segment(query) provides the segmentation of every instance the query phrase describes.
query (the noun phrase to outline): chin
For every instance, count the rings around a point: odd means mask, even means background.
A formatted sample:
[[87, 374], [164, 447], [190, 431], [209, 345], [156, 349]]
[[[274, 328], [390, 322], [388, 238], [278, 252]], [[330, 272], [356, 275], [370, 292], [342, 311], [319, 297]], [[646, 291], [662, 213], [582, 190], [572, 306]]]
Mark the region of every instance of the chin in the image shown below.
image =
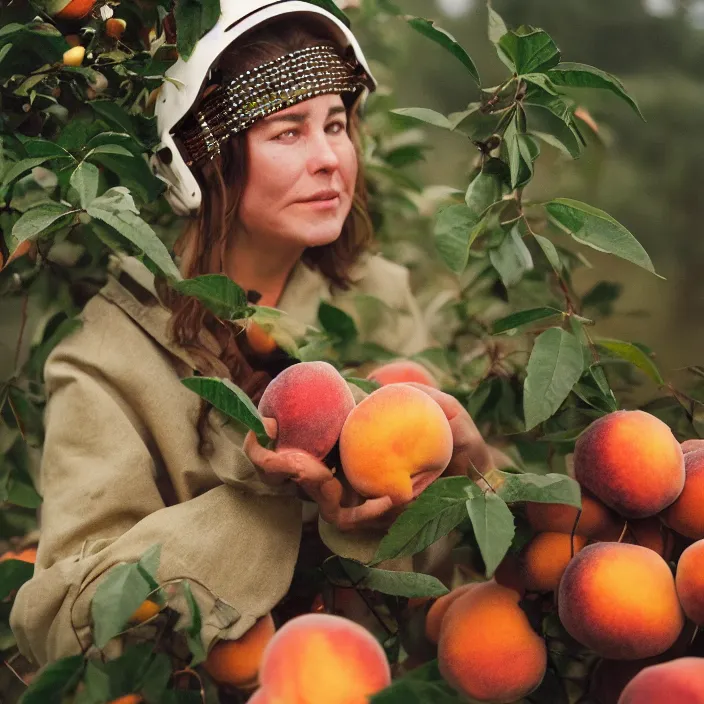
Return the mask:
[[322, 246], [333, 243], [341, 236], [343, 223], [336, 218], [328, 224], [319, 223], [307, 225], [303, 224], [294, 231], [289, 232], [285, 237], [288, 241], [294, 241], [305, 247], [313, 247]]

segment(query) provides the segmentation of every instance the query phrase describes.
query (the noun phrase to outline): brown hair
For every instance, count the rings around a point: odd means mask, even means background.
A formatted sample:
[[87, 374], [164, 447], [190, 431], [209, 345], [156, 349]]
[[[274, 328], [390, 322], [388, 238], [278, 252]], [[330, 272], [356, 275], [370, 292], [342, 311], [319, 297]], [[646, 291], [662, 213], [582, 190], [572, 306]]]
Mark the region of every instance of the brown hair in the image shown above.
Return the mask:
[[[204, 274], [221, 272], [229, 233], [236, 218], [247, 177], [246, 131], [233, 137], [213, 160], [191, 168], [202, 192], [202, 202], [197, 214], [189, 222], [173, 248], [181, 260], [182, 273], [188, 278]], [[157, 280], [157, 289], [163, 302], [173, 312], [170, 323], [173, 340], [188, 350], [205, 373], [231, 379], [257, 402], [272, 377], [265, 360], [256, 358], [245, 344], [246, 356], [240, 346], [242, 326], [219, 319], [194, 298], [183, 296], [170, 289], [164, 280]], [[304, 250], [302, 261], [319, 270], [333, 285], [343, 289], [349, 288], [351, 267], [372, 242], [373, 232], [368, 210], [368, 198], [362, 162], [359, 118], [356, 105], [352, 108], [349, 94], [342, 94], [348, 108], [348, 133], [354, 144], [359, 165], [352, 207], [338, 239], [329, 244]], [[226, 80], [255, 66], [296, 50], [331, 42], [339, 46], [326, 24], [305, 17], [292, 22], [289, 16], [252, 30], [227, 48], [214, 64]], [[204, 346], [199, 334], [204, 329], [213, 334], [223, 350], [217, 355]], [[203, 429], [210, 406], [203, 401], [198, 422], [198, 431], [203, 443]], [[191, 112], [196, 109], [203, 96], [203, 88]]]

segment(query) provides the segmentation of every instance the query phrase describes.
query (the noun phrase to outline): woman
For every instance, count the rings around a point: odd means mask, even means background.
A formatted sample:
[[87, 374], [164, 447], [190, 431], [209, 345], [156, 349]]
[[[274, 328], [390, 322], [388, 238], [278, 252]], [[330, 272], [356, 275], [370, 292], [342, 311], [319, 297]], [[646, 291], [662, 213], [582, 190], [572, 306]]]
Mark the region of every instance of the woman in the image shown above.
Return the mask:
[[[271, 377], [291, 361], [280, 354], [256, 355], [236, 325], [223, 324], [194, 300], [175, 295], [134, 258], [116, 260], [109, 282], [82, 312], [83, 328], [56, 347], [46, 362], [46, 435], [39, 480], [41, 537], [34, 577], [17, 594], [10, 621], [22, 653], [39, 665], [92, 647], [90, 605], [99, 581], [116, 563], [136, 561], [151, 545], [162, 545], [158, 581], [188, 579], [202, 614], [201, 638], [207, 650], [218, 639], [237, 639], [281, 601], [289, 588], [301, 541], [303, 497], [318, 504], [325, 540], [345, 554], [368, 553], [397, 513], [388, 497], [364, 501], [339, 482], [325, 465], [301, 451], [271, 452], [243, 435], [179, 382], [196, 372], [230, 378], [257, 400]], [[163, 144], [154, 168], [168, 183], [167, 197], [176, 211], [193, 217], [176, 247], [184, 276], [225, 272], [262, 304], [278, 307], [307, 324], [315, 323], [321, 299], [349, 309], [356, 294], [372, 294], [403, 314], [379, 334], [382, 342], [402, 356], [426, 347], [427, 338], [403, 268], [365, 252], [371, 239], [357, 140], [359, 98], [374, 85], [359, 48], [349, 31], [329, 13], [305, 2], [250, 0], [229, 4], [215, 28], [200, 41], [188, 63], [179, 61], [170, 76], [190, 75], [181, 92], [166, 82], [156, 108]], [[443, 406], [453, 429], [455, 452], [447, 473], [464, 473], [470, 462], [482, 470], [491, 466], [488, 451], [466, 411], [448, 395], [423, 386]]]

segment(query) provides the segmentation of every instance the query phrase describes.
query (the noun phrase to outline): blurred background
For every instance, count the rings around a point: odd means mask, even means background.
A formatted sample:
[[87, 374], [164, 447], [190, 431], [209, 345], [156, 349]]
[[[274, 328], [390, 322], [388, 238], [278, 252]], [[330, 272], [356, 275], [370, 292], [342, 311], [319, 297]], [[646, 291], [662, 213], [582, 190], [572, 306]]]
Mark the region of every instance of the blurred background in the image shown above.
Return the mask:
[[[602, 279], [622, 287], [612, 315], [598, 323], [595, 334], [643, 343], [652, 348], [665, 377], [672, 378], [679, 367], [704, 363], [704, 241], [701, 230], [704, 219], [704, 132], [701, 128], [704, 123], [704, 0], [494, 0], [493, 5], [511, 29], [526, 23], [546, 29], [562, 50], [562, 60], [589, 64], [617, 75], [636, 99], [647, 121], [643, 123], [626, 105], [610, 93], [594, 90], [574, 91], [572, 95], [586, 107], [598, 124], [600, 139], [594, 138], [582, 158], [572, 162], [545, 145], [536, 177], [527, 190], [527, 198], [572, 197], [603, 209], [625, 225], [646, 248], [663, 280], [621, 260], [581, 247], [594, 269], [581, 268], [574, 276], [580, 294]], [[397, 107], [425, 107], [447, 114], [465, 109], [468, 103], [478, 99], [479, 91], [458, 61], [397, 19], [389, 18], [383, 29], [353, 25], [367, 53], [378, 62], [382, 83], [392, 89]], [[485, 0], [395, 0], [402, 12], [432, 19], [461, 43], [476, 63], [484, 86], [498, 85], [507, 75], [487, 37], [487, 14]], [[430, 146], [424, 162], [409, 171], [421, 184], [441, 184], [464, 189], [477, 152], [464, 136], [424, 126]]]

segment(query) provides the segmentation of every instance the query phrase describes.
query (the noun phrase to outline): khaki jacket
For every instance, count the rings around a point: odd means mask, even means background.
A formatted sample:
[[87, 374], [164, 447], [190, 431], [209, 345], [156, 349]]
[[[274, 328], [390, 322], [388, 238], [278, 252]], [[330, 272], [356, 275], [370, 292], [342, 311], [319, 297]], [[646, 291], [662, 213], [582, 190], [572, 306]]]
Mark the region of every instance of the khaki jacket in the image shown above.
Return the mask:
[[[237, 639], [284, 597], [290, 585], [301, 539], [303, 507], [316, 506], [297, 497], [297, 487], [289, 482], [277, 488], [265, 484], [242, 450], [243, 434], [214, 409], [209, 416], [206, 457], [199, 454], [196, 424], [201, 399], [179, 382], [198, 368], [187, 352], [170, 341], [167, 330], [170, 313], [157, 299], [152, 274], [135, 258], [117, 258], [107, 284], [83, 309], [82, 328], [60, 343], [46, 360], [45, 440], [37, 482], [43, 501], [39, 514], [41, 535], [34, 577], [19, 590], [9, 619], [22, 654], [39, 665], [91, 648], [90, 601], [102, 576], [116, 564], [137, 560], [152, 544], [162, 544], [158, 581], [188, 579], [203, 616], [201, 636], [207, 650], [217, 638]], [[279, 307], [302, 322], [315, 325], [321, 299], [354, 313], [355, 296], [371, 294], [402, 314], [366, 337], [406, 356], [429, 346], [425, 328], [409, 287], [407, 270], [378, 256], [366, 256], [355, 268], [356, 283], [350, 292], [333, 291], [324, 276], [299, 262], [286, 285]], [[349, 556], [370, 557], [381, 536], [342, 534], [320, 521], [321, 534], [329, 547]], [[205, 332], [203, 342], [218, 349], [216, 340]], [[120, 284], [126, 275], [132, 286]]]

